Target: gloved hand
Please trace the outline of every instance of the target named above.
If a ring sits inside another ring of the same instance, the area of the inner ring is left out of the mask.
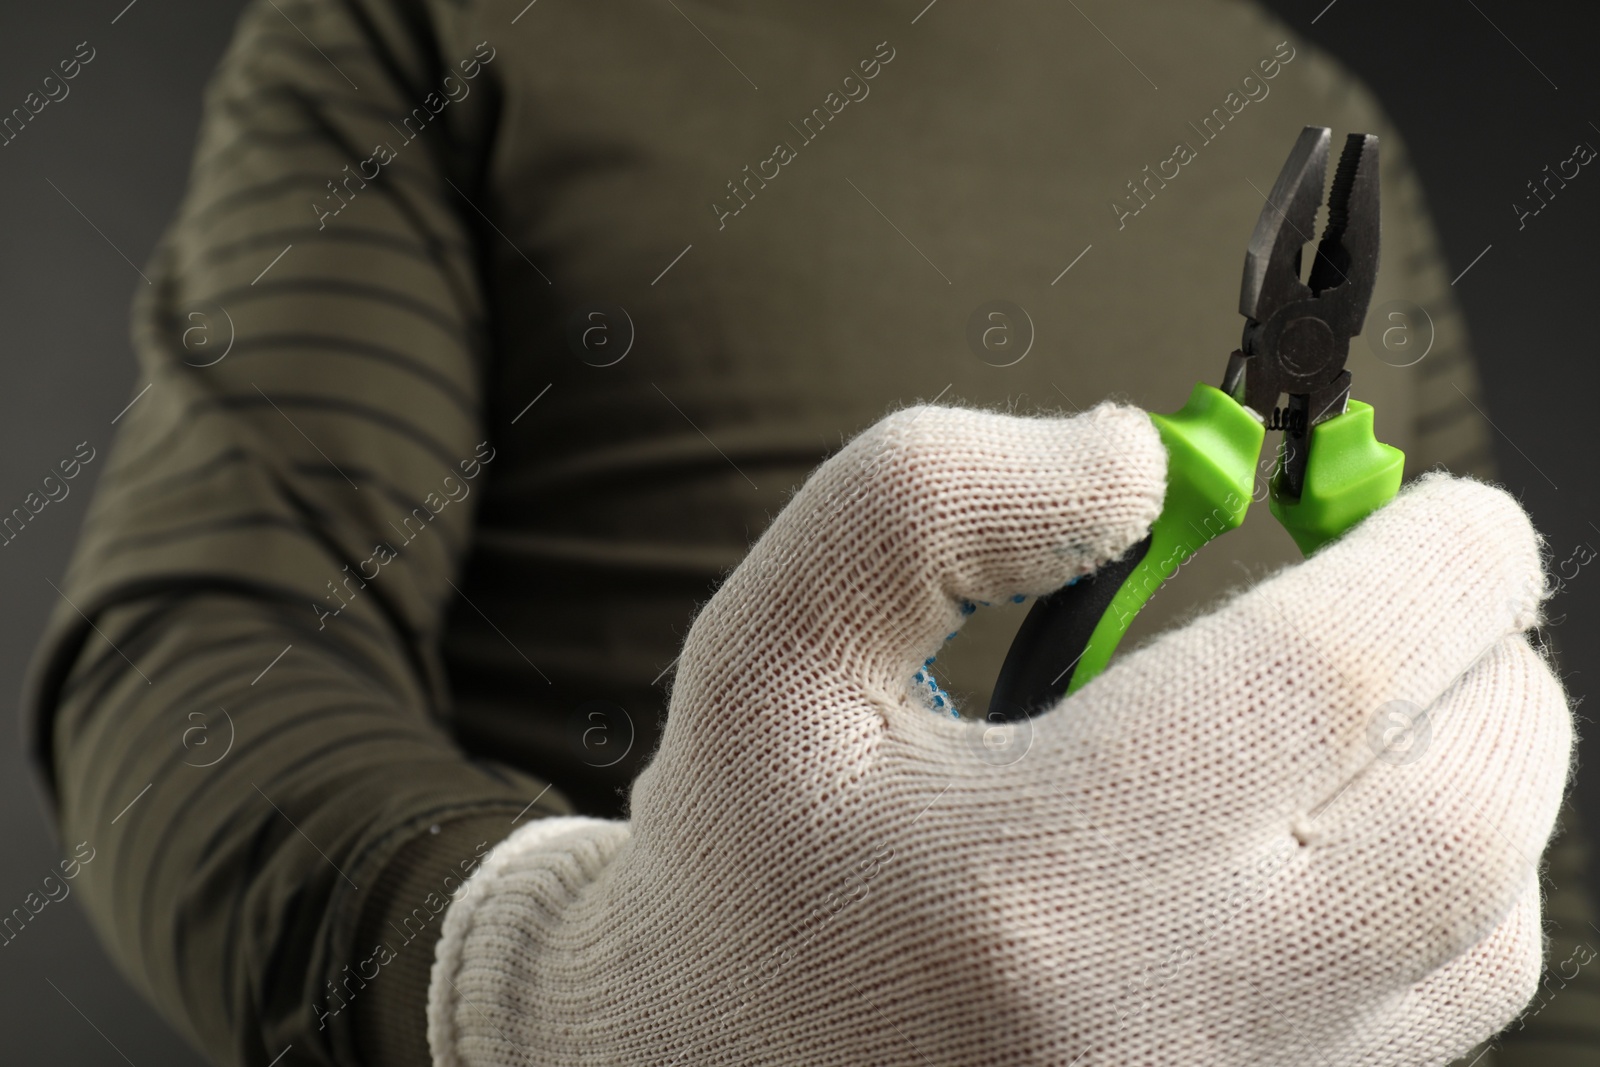
[[[934,713],[913,676],[962,620],[964,603],[1047,592],[1117,556],[1144,534],[1162,505],[1166,454],[1144,413],[1108,404],[1078,418],[1022,418],[931,406],[897,412],[861,435],[816,471],[698,617],[683,650],[662,745],[633,788],[630,823],[555,817],[524,826],[494,849],[447,913],[430,988],[429,1036],[436,1064],[457,1067],[572,1064],[1019,1065],[1440,1064],[1507,1023],[1534,992],[1542,959],[1537,869],[1568,774],[1573,727],[1561,687],[1521,633],[1534,623],[1543,586],[1537,534],[1503,491],[1443,476],[1426,477],[1335,544],[1121,660],[1056,710],[1010,729]],[[1386,735],[1410,723],[1408,745]]]

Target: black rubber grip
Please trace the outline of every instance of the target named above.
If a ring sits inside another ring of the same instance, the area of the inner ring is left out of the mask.
[[[1149,551],[1152,539],[1148,536],[1129,549],[1123,558],[1104,565],[1097,571],[1036,601],[1015,637],[997,678],[987,716],[989,722],[1015,721],[1033,716],[1054,706],[1066,692],[1089,639],[1120,588]]]

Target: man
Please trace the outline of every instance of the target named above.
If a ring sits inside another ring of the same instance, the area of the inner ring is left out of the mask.
[[[1224,1010],[1210,1062],[1371,1062],[1374,1048],[1437,1063],[1514,1015],[1537,971],[1538,895],[1532,872],[1565,771],[1565,708],[1514,631],[1532,623],[1537,569],[1524,519],[1481,489],[1431,483],[1344,555],[1354,575],[1466,596],[1488,615],[1429,606],[1401,635],[1440,637],[1415,697],[1515,704],[1521,789],[1486,785],[1520,845],[1428,912],[1444,940],[1380,948],[1389,1001],[1352,978],[1332,998],[1303,955],[1257,972],[1250,931],[1275,933],[1273,877],[1301,877],[1288,829],[1252,844],[1248,893],[1227,881],[1239,858],[1191,827],[1193,906],[1118,932],[1117,907],[1169,876],[1127,857],[1161,819],[1161,793],[1127,782],[1099,809],[1077,791],[1032,821],[986,816],[1003,797],[1027,808],[1074,752],[1150,710],[1124,688],[1177,658],[1170,642],[1041,722],[1042,753],[1006,769],[958,759],[963,724],[888,712],[888,734],[841,692],[922,647],[948,605],[906,594],[889,632],[855,586],[816,600],[840,575],[1037,594],[1122,552],[1159,506],[1165,458],[1137,413],[1109,407],[1079,419],[1017,420],[927,406],[879,420],[914,400],[1070,414],[1112,396],[1170,411],[1197,378],[1214,382],[1237,335],[1238,253],[1286,148],[1307,122],[1382,138],[1385,255],[1374,308],[1403,298],[1427,309],[1437,335],[1421,364],[1395,367],[1356,345],[1355,387],[1415,469],[1488,470],[1464,335],[1404,148],[1368,95],[1335,65],[1242,4],[1167,5],[1145,12],[938,5],[639,6],[355,0],[250,6],[209,90],[191,189],[134,315],[147,393],[126,417],[66,586],[29,686],[39,755],[65,836],[105,842],[83,896],[122,969],[198,1047],[225,1063],[775,1062],[1070,1062],[1087,1048],[1195,1058],[1173,1035],[1194,996]],[[1140,628],[1148,636],[1233,585],[1295,557],[1286,536],[1259,516],[1160,594]],[[979,712],[1020,608],[979,610],[934,668],[957,704]],[[1080,541],[1048,559],[1001,535],[931,534],[951,500],[993,517],[1039,489],[1052,543]],[[1464,516],[1456,555],[1363,566],[1443,513]],[[1240,656],[1257,656],[1277,635],[1267,587],[1233,601]],[[937,937],[915,886],[942,871],[953,889],[984,885]],[[1193,677],[1189,723],[1200,731],[1255,701]],[[1018,957],[1007,946],[1054,943],[1074,913],[1106,917],[1084,944]],[[978,854],[1003,837],[1011,846],[971,869],[939,867],[955,842]],[[970,552],[1004,551],[995,573],[952,577]],[[772,534],[698,618],[695,611],[765,531]],[[1283,767],[1255,740],[1238,748],[1239,767]],[[847,448],[785,512],[793,488],[847,439]],[[889,793],[937,768],[964,784]],[[1180,763],[1201,734],[1157,732]],[[1081,1018],[1035,998],[1081,990]],[[1127,864],[1128,885],[1114,891],[1087,873]],[[1309,719],[1291,700],[1271,705],[1285,731]],[[1316,672],[1318,649],[1299,645],[1289,668]],[[1349,726],[1373,692],[1339,696]],[[1029,826],[1049,845],[1030,869]],[[1005,872],[1038,874],[1020,896]]]

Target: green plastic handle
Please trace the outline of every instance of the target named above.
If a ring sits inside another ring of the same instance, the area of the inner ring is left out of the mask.
[[[1152,526],[1148,550],[1118,590],[1091,635],[1066,690],[1069,695],[1103,670],[1138,612],[1167,578],[1209,541],[1243,522],[1251,499],[1255,469],[1266,432],[1262,423],[1223,391],[1202,383],[1196,385],[1183,409],[1172,415],[1150,415],[1168,452],[1168,484],[1162,512]]]
[[[1271,511],[1306,556],[1338,537],[1395,496],[1402,481],[1404,452],[1375,439],[1373,407],[1350,399],[1345,412],[1312,427],[1307,469],[1300,500],[1286,503],[1274,492],[1268,504]]]
[[[1092,633],[1065,692],[1072,693],[1103,671],[1135,617],[1159,587],[1206,543],[1243,523],[1252,496],[1255,470],[1266,433],[1263,422],[1221,390],[1197,383],[1186,405],[1174,415],[1151,415],[1168,453],[1168,484],[1162,512],[1152,526],[1147,552],[1119,588]],[[1302,495],[1297,502],[1281,501],[1274,476],[1269,508],[1306,556],[1338,537],[1394,497],[1401,483],[1404,453],[1375,439],[1372,406],[1350,399],[1345,413],[1314,426]]]

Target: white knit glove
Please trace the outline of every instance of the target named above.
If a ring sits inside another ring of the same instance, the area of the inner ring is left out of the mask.
[[[494,849],[446,915],[430,988],[429,1037],[436,1065],[1034,1065],[1440,1065],[1511,1020],[1535,990],[1542,957],[1538,869],[1568,774],[1573,727],[1561,687],[1520,633],[1534,623],[1544,586],[1537,537],[1520,508],[1500,490],[1443,476],[1425,478],[1337,543],[1118,662],[1056,710],[1013,728],[951,718],[912,678],[963,620],[965,603],[1045,593],[1117,556],[1146,532],[1164,498],[1165,452],[1144,413],[1108,404],[1075,419],[1022,418],[931,406],[897,412],[858,437],[810,478],[696,620],[683,650],[662,745],[633,788],[630,823],[555,817],[523,827]]]

